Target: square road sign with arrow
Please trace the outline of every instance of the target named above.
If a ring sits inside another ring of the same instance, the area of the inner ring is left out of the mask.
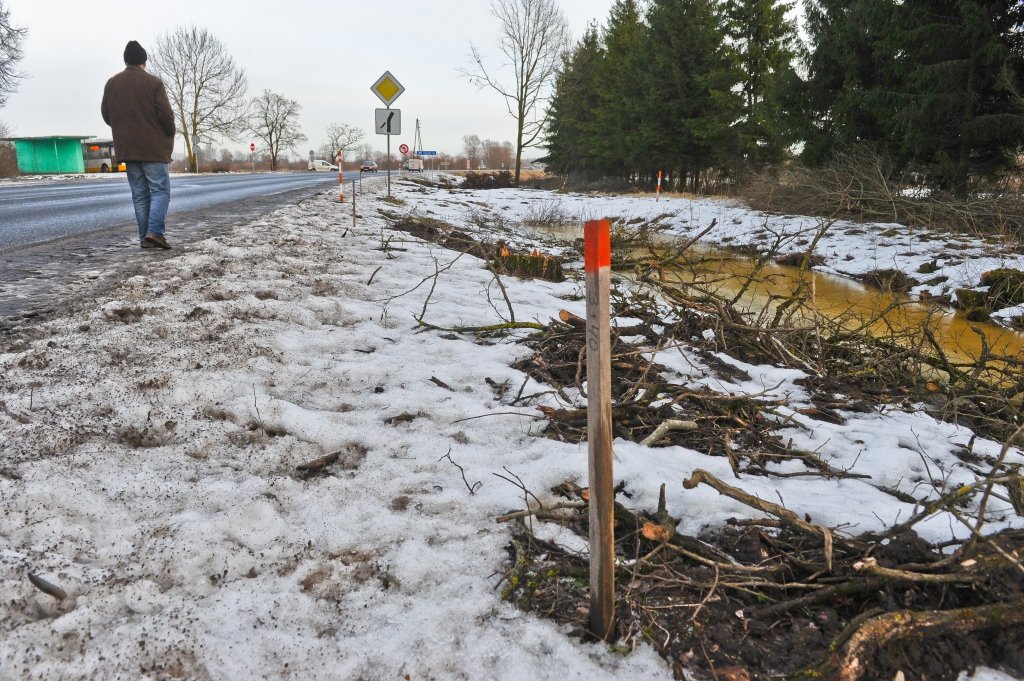
[[[390,135],[397,135],[401,134],[401,111],[397,109],[385,109],[377,108],[375,111],[375,131],[377,134]]]

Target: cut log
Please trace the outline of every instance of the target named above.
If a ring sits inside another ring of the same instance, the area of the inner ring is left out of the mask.
[[[583,329],[586,325],[586,320],[564,309],[559,311],[559,319],[564,323],[577,328]]]
[[[573,424],[586,423],[587,419],[587,409],[581,409],[570,410],[562,409],[557,409],[541,405],[535,407],[543,413],[545,417],[553,421],[568,424]]]
[[[646,446],[651,446],[659,441],[669,432],[673,430],[683,430],[690,431],[697,430],[698,424],[693,421],[685,420],[669,419],[660,424],[648,437],[643,440],[640,444]]]
[[[297,470],[311,474],[319,472],[328,466],[336,462],[342,453],[340,450],[328,454],[312,461],[296,466]]]
[[[1024,600],[943,611],[903,611],[888,613],[872,618],[859,627],[844,646],[838,665],[839,681],[860,681],[866,673],[867,667],[878,648],[898,639],[953,633],[963,634],[984,629],[1018,626],[1024,623]]]

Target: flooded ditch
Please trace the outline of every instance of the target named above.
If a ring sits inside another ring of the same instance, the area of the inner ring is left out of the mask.
[[[773,312],[782,302],[802,293],[809,297],[808,308],[825,318],[838,322],[852,331],[864,331],[878,338],[915,338],[927,326],[931,328],[937,341],[947,356],[966,362],[976,361],[986,353],[997,356],[1018,356],[1024,349],[1024,335],[990,322],[970,321],[961,313],[903,295],[872,288],[838,276],[771,263],[760,265],[752,259],[701,246],[695,247],[685,266],[666,269],[666,282],[692,285],[699,280],[716,295],[736,300],[736,306],[756,316],[766,310]]]
[[[669,239],[662,238],[654,253],[638,246],[630,247],[626,255],[618,257],[618,273],[627,276],[640,272],[664,285],[685,288],[695,287],[733,302],[736,308],[758,319],[772,319],[787,300],[803,297],[804,303],[796,313],[801,321],[813,323],[813,315],[838,323],[852,332],[865,332],[877,338],[903,344],[918,343],[926,330],[949,359],[959,364],[974,364],[984,357],[990,361],[1024,357],[1024,334],[991,322],[971,321],[962,313],[906,295],[873,288],[843,277],[755,259],[702,244],[693,244],[679,257],[666,264],[656,261],[675,244]],[[582,238],[582,229],[575,227],[535,229],[532,234],[549,239],[572,241]]]

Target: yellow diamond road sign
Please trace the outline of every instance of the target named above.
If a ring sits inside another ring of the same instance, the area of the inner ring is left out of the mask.
[[[403,93],[405,89],[389,71],[387,71],[371,86],[371,90],[387,107],[393,102]]]

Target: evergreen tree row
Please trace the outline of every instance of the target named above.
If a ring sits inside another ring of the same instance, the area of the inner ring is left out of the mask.
[[[686,188],[697,189],[710,177],[780,163],[799,152],[808,163],[823,163],[838,151],[864,144],[890,157],[900,170],[912,170],[937,186],[960,188],[975,176],[996,174],[1014,166],[1024,143],[1024,4],[1019,0],[806,0],[804,7],[805,44],[798,38],[793,2],[773,0],[617,0],[603,28],[592,26],[565,59],[549,111],[547,162],[553,171],[649,183],[660,169]]]

